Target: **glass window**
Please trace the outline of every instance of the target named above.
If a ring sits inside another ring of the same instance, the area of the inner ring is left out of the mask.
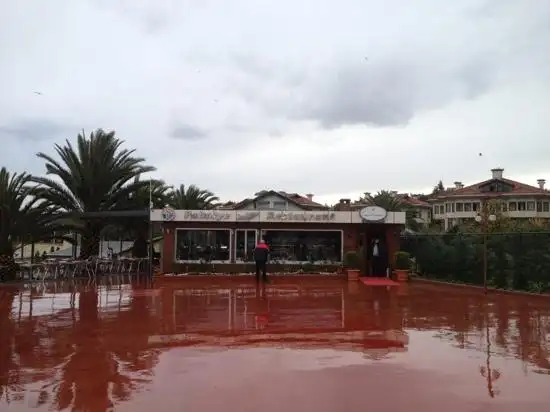
[[[184,229],[176,229],[176,260],[181,261],[207,262],[214,261],[230,261],[230,230],[222,229],[218,230]]]
[[[527,210],[532,211],[536,210],[535,209],[535,202],[531,201],[527,202]]]
[[[450,208],[450,203],[446,203],[445,206],[445,210],[448,214],[449,213],[451,209]]]
[[[256,236],[256,230],[236,230],[236,261],[253,261],[253,256],[252,254],[257,241]]]
[[[439,207],[438,205],[434,205],[433,208],[433,213],[437,215],[438,213],[439,215]]]
[[[542,212],[542,203],[541,201],[537,201],[536,204],[536,208],[537,212]]]
[[[476,202],[474,202],[473,204],[472,202],[472,207],[473,211],[479,211],[480,209],[480,203]]]
[[[456,203],[456,212],[463,212],[464,209],[463,204],[464,203]]]
[[[472,210],[472,204],[470,203],[464,203],[464,212],[471,212]]]
[[[260,210],[270,209],[271,205],[270,201],[260,201],[256,202],[256,209],[262,209]]]
[[[263,232],[263,237],[270,247],[271,253],[270,258],[274,261],[309,262],[313,263],[338,262],[342,262],[342,237],[340,231],[287,231],[271,230]]]
[[[526,209],[526,202],[522,201],[521,202],[517,202],[518,210],[519,211],[525,211]]]
[[[278,210],[285,210],[286,208],[286,202],[284,201],[274,201],[273,204],[272,208]]]
[[[549,212],[550,210],[550,203],[548,202],[543,202],[543,211],[545,212]]]
[[[517,202],[509,202],[508,206],[508,210],[511,211],[517,211]]]

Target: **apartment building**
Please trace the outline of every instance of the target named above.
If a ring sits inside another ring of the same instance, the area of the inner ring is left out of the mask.
[[[395,195],[407,206],[406,212],[412,216],[418,224],[426,226],[431,223],[432,219],[432,205],[429,203],[418,198],[418,197],[407,194],[399,194]]]
[[[545,187],[546,179],[539,179],[537,187],[509,179],[503,176],[504,169],[500,168],[491,169],[492,175],[490,179],[465,187],[461,182],[455,182],[455,187],[447,190],[430,199],[432,206],[432,219],[441,222],[444,229],[447,230],[470,219],[474,219],[481,211],[483,201],[498,200],[501,206],[501,212],[508,217],[521,219],[532,218],[550,218],[550,193]]]

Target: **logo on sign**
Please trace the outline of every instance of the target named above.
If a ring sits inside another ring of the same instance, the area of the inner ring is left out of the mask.
[[[359,215],[364,221],[371,222],[376,222],[381,221],[385,219],[387,215],[387,211],[383,208],[378,206],[367,206],[359,211]]]
[[[174,209],[167,207],[162,210],[162,219],[165,221],[171,221],[175,220],[176,216]]]

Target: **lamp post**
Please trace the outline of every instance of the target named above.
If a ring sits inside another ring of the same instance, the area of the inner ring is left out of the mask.
[[[486,298],[484,302],[485,322],[486,352],[486,360],[485,365],[480,366],[479,370],[482,377],[486,378],[488,394],[493,399],[499,392],[494,386],[494,382],[500,378],[501,372],[497,369],[491,368],[491,349],[490,326],[488,310],[488,302]]]
[[[152,211],[154,206],[153,203],[153,198],[152,177],[149,180],[149,197],[148,220],[148,236],[149,240],[148,245],[148,271],[149,279],[153,279],[153,249],[154,251],[153,244],[153,223],[151,217]]]
[[[477,214],[475,217],[475,220],[482,225],[483,237],[483,285],[485,294],[487,294],[487,289],[488,255],[487,247],[488,241],[488,228],[489,222],[493,222],[496,221],[496,216],[493,214],[488,214],[487,207],[485,203],[481,214]]]

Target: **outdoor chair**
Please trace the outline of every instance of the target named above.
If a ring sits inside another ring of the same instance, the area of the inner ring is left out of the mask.
[[[46,278],[51,279],[56,279],[59,273],[59,266],[58,262],[54,259],[48,258],[43,261],[41,265],[41,273],[42,281],[45,281]]]

